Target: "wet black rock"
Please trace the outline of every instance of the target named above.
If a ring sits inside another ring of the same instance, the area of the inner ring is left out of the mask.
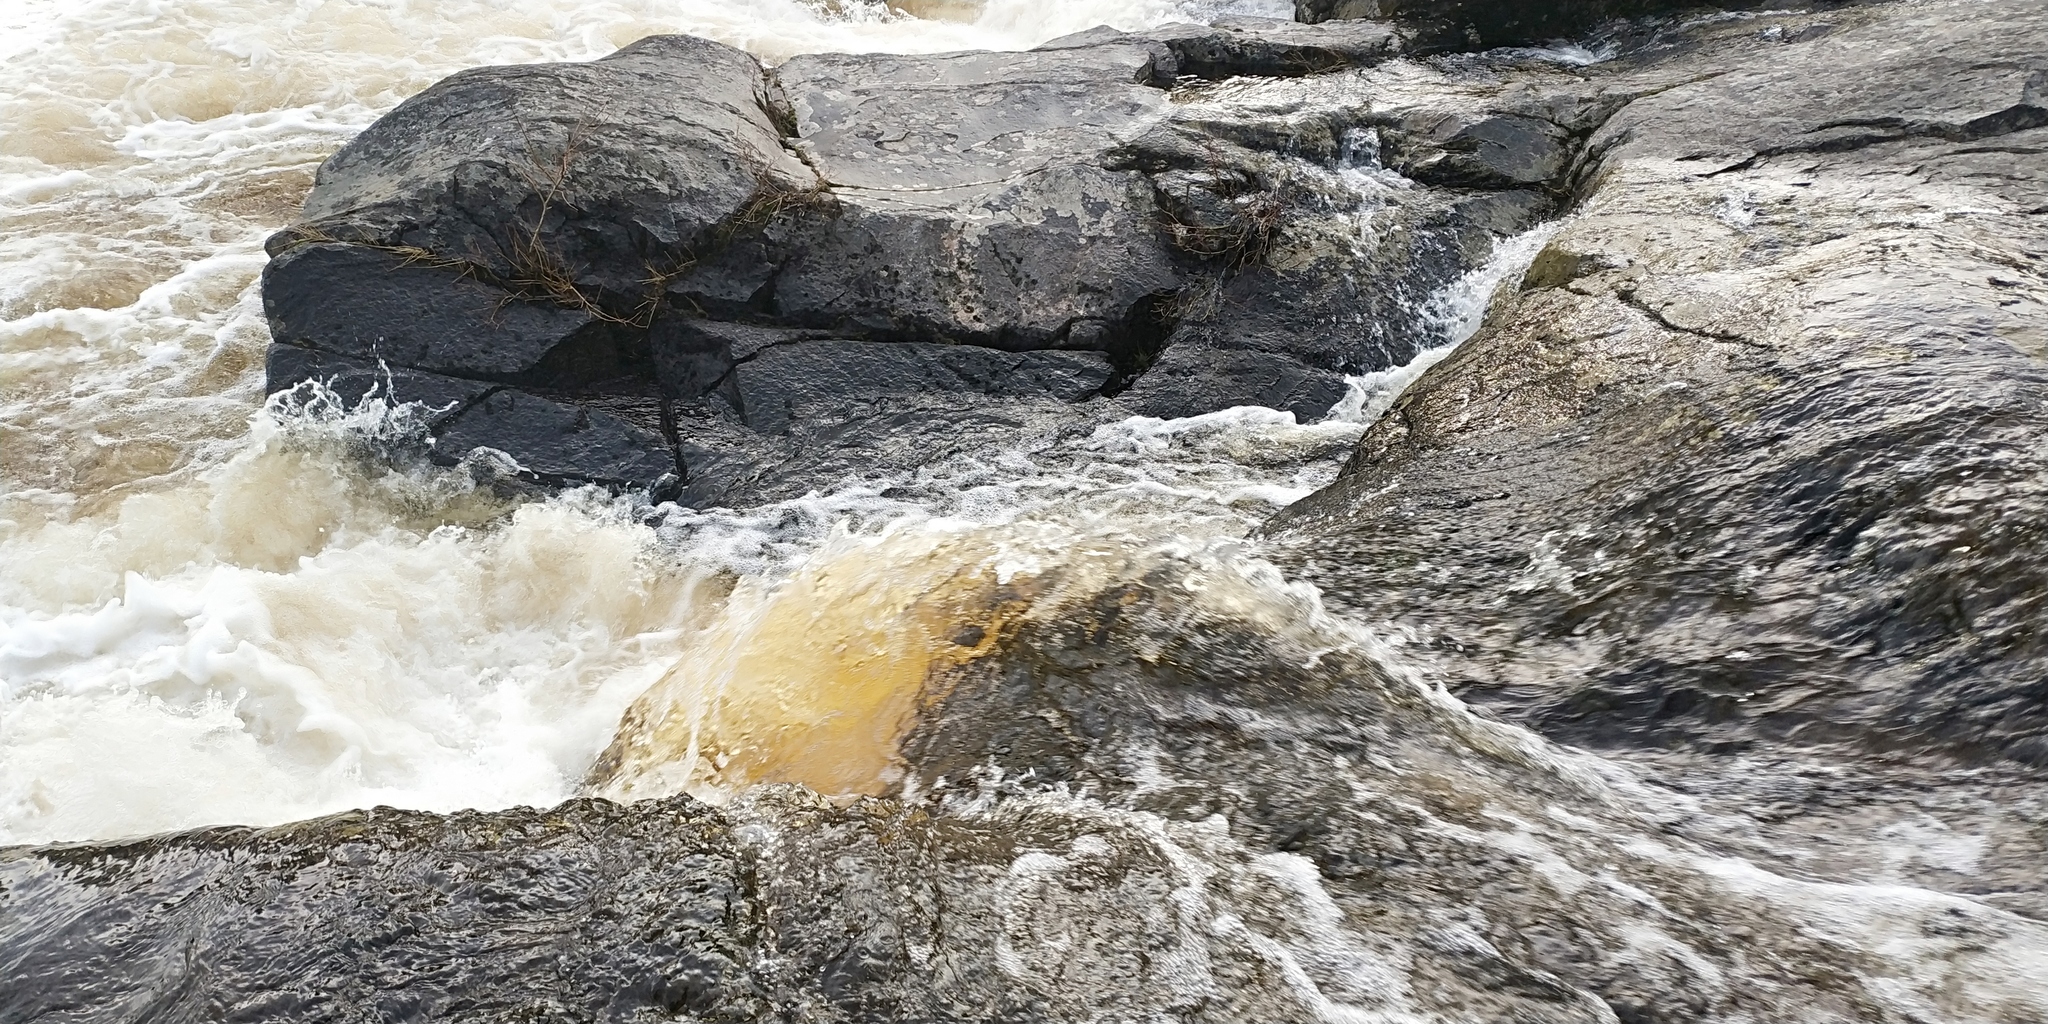
[[[1405,51],[1408,41],[1390,25],[1358,20],[1314,28],[1295,22],[1263,18],[1235,17],[1219,19],[1207,25],[1170,24],[1143,31],[1143,38],[1161,43],[1172,53],[1178,75],[1215,79],[1243,76],[1286,77],[1317,74],[1348,67],[1370,66]],[[1105,27],[1044,43],[1039,49],[1058,49],[1128,37]]]
[[[1578,149],[1564,128],[1547,121],[1523,115],[1491,113],[1475,117],[1448,113],[1422,113],[1406,117],[1395,131],[1388,133],[1391,165],[1408,177],[1431,184],[1473,188],[1521,188],[1544,187],[1561,181]]]
[[[1545,44],[1580,36],[1607,21],[1696,10],[1702,11],[1759,6],[1743,0],[1550,0],[1535,3],[1528,0],[1294,0],[1295,20],[1306,23],[1323,23],[1353,19],[1369,19],[1395,23],[1414,38],[1417,49],[1426,52]]]
[[[657,425],[653,429],[637,424],[630,410],[625,418],[596,406],[615,403],[613,396],[583,395],[580,403],[563,403],[501,384],[431,373],[281,344],[271,345],[266,371],[272,383],[285,387],[312,380],[322,380],[336,398],[350,407],[372,397],[390,403],[418,403],[428,412],[428,457],[447,466],[473,461],[485,480],[512,486],[522,475],[528,482],[555,487],[594,484],[617,490],[651,490],[680,469]],[[516,467],[473,458],[484,449],[508,455]]]
[[[486,448],[503,451],[544,482],[559,484],[599,483],[617,488],[649,489],[678,467],[662,439],[610,414],[585,406],[556,402],[516,389],[496,389],[450,415],[436,428],[435,447],[448,454]]]
[[[265,308],[275,342],[367,361],[385,360],[395,365],[486,380],[509,381],[546,375],[542,366],[558,349],[587,347],[608,326],[587,311],[552,302],[518,298],[453,266],[437,266],[393,251],[361,245],[323,242],[282,246],[266,269]]]
[[[1078,403],[1099,396],[1115,372],[1105,357],[1095,352],[1035,351],[1012,353],[970,346],[909,343],[878,345],[844,341],[808,341],[776,346],[734,369],[728,392],[743,423],[764,434],[786,434],[795,423],[818,424],[935,402],[934,412],[974,396],[1018,398],[1042,397]]]

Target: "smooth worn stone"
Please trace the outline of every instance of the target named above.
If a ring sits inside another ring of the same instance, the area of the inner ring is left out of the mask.
[[[546,482],[573,485],[591,483],[619,489],[647,489],[678,467],[664,440],[607,412],[550,400],[511,388],[495,390],[461,410],[436,431],[435,444],[438,457],[452,461],[477,448],[491,448],[508,454],[522,469]]]
[[[263,273],[265,310],[275,341],[369,361],[384,360],[396,366],[496,380],[515,380],[534,375],[554,353],[608,348],[610,327],[587,312],[546,301],[522,301],[453,267],[438,266],[425,257],[365,246],[330,243],[287,244],[275,254]]]
[[[1072,403],[1098,397],[1115,370],[1101,353],[1052,351],[1012,353],[971,346],[840,341],[796,341],[769,347],[734,369],[728,394],[745,424],[766,435],[787,433],[794,424],[826,424],[925,407],[938,414],[976,397],[1045,398]]]

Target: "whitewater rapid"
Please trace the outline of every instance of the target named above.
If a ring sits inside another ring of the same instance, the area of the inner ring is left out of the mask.
[[[770,62],[804,51],[1020,48],[1100,23],[1125,27],[1272,11],[1276,4],[1110,0],[907,5],[760,3],[194,3],[11,4],[0,17],[15,48],[0,69],[0,480],[0,843],[109,838],[214,823],[275,823],[373,803],[437,810],[549,803],[574,794],[634,698],[713,650],[771,649],[818,625],[784,581],[822,574],[870,594],[913,584],[896,557],[973,536],[977,558],[1024,565],[1081,539],[1253,559],[1239,539],[1269,513],[1326,482],[1360,431],[1442,348],[1404,368],[1368,376],[1324,423],[1255,408],[1172,422],[1138,419],[1106,425],[1078,445],[926,470],[914,499],[878,480],[829,487],[803,500],[744,513],[665,510],[585,492],[512,508],[453,473],[361,456],[419,438],[419,409],[374,406],[344,414],[318,402],[262,405],[261,239],[290,220],[319,160],[398,101],[457,69],[486,63],[593,58],[652,32],[692,32],[746,47]],[[1534,235],[1434,301],[1446,342],[1472,332],[1491,286],[1535,253]],[[1350,171],[1361,200],[1360,231],[1389,176]],[[745,686],[728,675],[698,685]]]

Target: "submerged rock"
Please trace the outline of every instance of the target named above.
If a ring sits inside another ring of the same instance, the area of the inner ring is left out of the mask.
[[[803,1021],[1175,1019],[1206,1022],[1366,1018],[1572,1022],[1727,1020],[2024,1019],[2048,1007],[2041,980],[2007,968],[2048,953],[2048,925],[1940,889],[2025,887],[2042,854],[2042,787],[2018,782],[2011,821],[1921,798],[1962,830],[1988,825],[2002,855],[1915,887],[1867,884],[1892,853],[1867,826],[1895,815],[1852,785],[1807,800],[1849,816],[1816,858],[1762,848],[1752,819],[1695,797],[1645,785],[1449,701],[1364,631],[1320,613],[1311,595],[1247,564],[1097,547],[972,591],[988,603],[946,609],[989,630],[960,632],[904,696],[921,709],[894,766],[911,781],[887,798],[828,801],[795,786],[754,786],[714,809],[688,797],[445,815],[377,809],[270,829],[215,829],[126,843],[0,851],[0,971],[0,1018],[54,1020],[218,1018]],[[841,730],[823,721],[783,749],[799,759],[832,757],[807,739]],[[919,618],[923,593],[901,593],[902,618]],[[731,722],[758,737],[776,721]],[[788,694],[827,707],[834,692]],[[758,753],[734,749],[724,772]]]

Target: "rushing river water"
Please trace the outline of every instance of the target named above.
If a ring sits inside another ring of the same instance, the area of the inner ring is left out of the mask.
[[[819,50],[1019,49],[1101,23],[1130,29],[1227,13],[1287,14],[1278,0],[936,0],[903,6],[785,0],[305,0],[287,5],[231,0],[11,1],[0,7],[0,744],[0,845],[114,839],[212,824],[275,824],[373,804],[436,811],[549,804],[584,793],[638,798],[687,792],[766,822],[753,783],[798,781],[834,798],[879,793],[896,782],[901,726],[933,666],[963,659],[956,636],[1000,588],[1040,586],[1031,615],[1055,615],[1109,579],[1171,579],[1157,614],[1267,629],[1280,670],[1372,677],[1404,765],[1340,758],[1328,784],[1433,843],[1416,860],[1498,850],[1614,922],[1619,962],[1740,1000],[1745,984],[1708,961],[1755,931],[1796,961],[1803,942],[1846,964],[1894,1019],[2042,1019],[2048,936],[2039,924],[1903,883],[1908,867],[1976,864],[1986,841],[1910,820],[1839,856],[1873,858],[1867,887],[1788,878],[1670,837],[1751,839],[1752,823],[1644,790],[1628,769],[1473,713],[1404,658],[1399,630],[1340,618],[1262,558],[1254,527],[1326,482],[1400,389],[1474,331],[1494,285],[1526,267],[1555,226],[1499,241],[1487,265],[1412,305],[1439,342],[1407,366],[1366,377],[1320,422],[1253,408],[1173,421],[1137,418],[900,478],[836,482],[802,499],[742,512],[682,510],[584,490],[515,506],[457,471],[363,457],[420,439],[421,410],[373,403],[345,412],[313,391],[264,403],[263,238],[292,220],[321,159],[401,100],[456,70],[481,64],[594,58],[651,33],[692,32],[747,48],[769,63]],[[970,826],[1059,833],[996,869],[1003,899],[1084,930],[1164,931],[1166,975],[1133,989],[1130,1020],[1221,998],[1237,983],[1206,949],[1269,963],[1303,1019],[1403,1020],[1416,958],[1493,955],[1464,918],[1406,905],[1426,943],[1349,928],[1305,858],[1233,846],[1220,813],[1177,817],[979,777],[939,801]],[[1106,903],[1074,895],[1113,851],[1162,863],[1173,891]],[[1350,226],[1369,234],[1380,197],[1407,184],[1381,170],[1331,171],[1359,202]],[[1005,973],[1058,975],[1062,946],[1027,946],[1016,928],[996,948]],[[1479,810],[1462,824],[1414,810],[1387,780],[1449,792]],[[1630,922],[1713,913],[1701,935]],[[759,824],[750,842],[803,847],[801,831]],[[1138,772],[1136,794],[1173,793],[1196,783]],[[1622,879],[1618,865],[1675,881],[1654,895]]]
[[[320,159],[401,99],[459,68],[488,63],[591,58],[652,32],[690,31],[746,47],[769,61],[816,49],[1020,48],[1102,22],[1129,28],[1273,6],[1100,1],[928,8],[924,19],[874,6],[783,3],[307,3],[285,8],[228,3],[17,5],[6,11],[15,53],[0,70],[0,338],[4,338],[5,512],[0,514],[4,747],[0,747],[0,843],[106,838],[219,822],[269,823],[376,803],[445,810],[555,801],[572,793],[633,699],[704,644],[773,649],[794,597],[774,595],[785,573],[851,559],[889,588],[887,557],[868,552],[1027,519],[1140,544],[1235,539],[1269,512],[1326,481],[1357,432],[1365,390],[1322,425],[1251,410],[1168,424],[1139,420],[1105,427],[1076,449],[951,470],[914,500],[882,497],[883,485],[846,487],[773,509],[647,519],[628,504],[578,494],[512,511],[444,473],[370,471],[353,454],[363,439],[419,430],[407,411],[342,414],[261,409],[264,326],[256,283],[265,235],[290,221]],[[1470,317],[1484,289],[1451,300]],[[1360,178],[1361,202],[1386,184]]]

